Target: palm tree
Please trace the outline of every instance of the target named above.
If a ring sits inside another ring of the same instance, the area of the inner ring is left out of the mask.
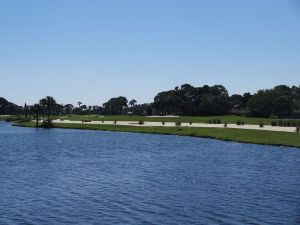
[[[36,118],[36,128],[38,128],[39,114],[41,110],[41,105],[39,104],[34,104],[32,108],[33,112],[34,111]]]
[[[82,104],[81,100],[80,102],[79,100],[77,104],[78,105],[79,109]]]
[[[47,113],[47,117],[49,123],[50,120],[50,115],[56,105],[56,102],[54,98],[50,96],[47,96],[47,97],[40,100],[40,104],[44,109],[45,110],[46,108]]]
[[[135,99],[132,99],[129,103],[129,104],[132,108],[137,102]]]
[[[25,120],[27,120],[28,114],[28,107],[26,103],[26,101],[24,107]]]

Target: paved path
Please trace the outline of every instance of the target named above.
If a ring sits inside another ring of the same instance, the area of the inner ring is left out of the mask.
[[[227,128],[241,129],[260,130],[270,131],[289,132],[294,132],[296,131],[296,127],[283,127],[266,125],[260,129],[259,125],[243,125],[229,124],[228,123]],[[163,126],[161,122],[144,122],[144,124],[143,125],[139,125],[138,121],[117,121],[117,125],[129,126],[160,127],[174,127],[176,126],[174,122],[165,122],[165,126],[164,124]],[[102,121],[96,121],[86,122],[82,123],[82,121],[78,121],[62,120],[64,121],[57,120],[52,121],[55,123],[76,124],[95,124],[102,125],[100,124],[110,125],[114,124],[114,121],[104,121],[102,124]],[[224,128],[224,124],[212,124],[198,123],[194,123],[191,125],[188,123],[181,123],[181,127],[189,127],[210,128]]]

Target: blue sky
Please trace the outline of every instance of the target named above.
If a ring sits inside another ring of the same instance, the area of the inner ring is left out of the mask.
[[[134,98],[140,103],[152,101],[156,93],[173,88],[184,83],[189,83],[196,86],[219,84],[226,86],[230,94],[256,91],[263,88],[269,88],[279,84],[300,85],[300,1],[296,0],[165,0],[50,0],[46,1],[34,0],[0,0],[0,77],[1,83],[0,96],[19,104],[32,103],[47,95],[53,96],[61,103],[75,103],[80,100],[85,104],[101,104],[112,97],[122,95],[129,99]]]

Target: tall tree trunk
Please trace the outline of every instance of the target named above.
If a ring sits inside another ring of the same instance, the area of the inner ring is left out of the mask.
[[[50,118],[50,109],[48,107],[47,111],[47,115],[48,121],[49,124]]]
[[[39,119],[39,115],[37,110],[36,112],[36,128],[38,128]]]

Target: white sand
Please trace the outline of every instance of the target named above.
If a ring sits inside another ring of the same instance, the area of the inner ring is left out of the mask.
[[[170,115],[166,115],[162,116],[156,115],[152,115],[154,116],[147,116],[145,117],[152,118],[177,118],[180,116]]]
[[[290,132],[294,132],[296,131],[296,127],[286,127],[270,126],[266,125],[262,128],[259,127],[259,125],[241,125],[239,126],[235,124],[229,124],[228,123],[227,128],[240,129],[261,130],[269,131]],[[117,121],[117,125],[132,126],[156,127],[176,127],[175,122],[165,122],[165,126],[164,124],[163,126],[161,122],[144,122],[144,124],[139,126],[138,121]],[[188,123],[181,123],[181,127],[185,127],[212,128],[220,128],[227,129],[225,128],[224,128],[224,124],[212,124],[198,123],[194,123],[191,125]],[[96,121],[86,122],[82,123],[82,121],[75,121],[65,120],[63,121],[57,120],[52,121],[55,123],[75,124],[108,124],[114,124],[114,121],[105,121],[102,123],[102,121]]]

